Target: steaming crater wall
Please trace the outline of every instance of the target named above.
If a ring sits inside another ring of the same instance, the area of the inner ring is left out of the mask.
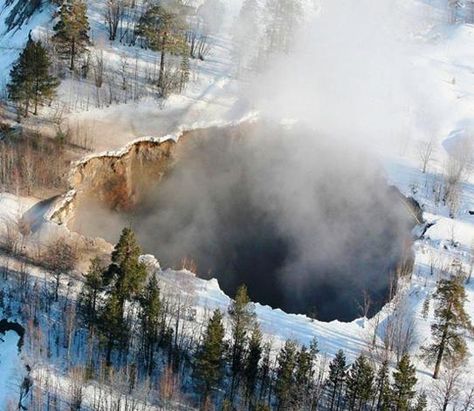
[[[123,225],[132,224],[145,251],[155,254],[162,264],[179,268],[183,257],[194,261],[198,275],[217,278],[222,288],[231,296],[240,283],[246,283],[253,300],[292,312],[315,314],[321,320],[350,320],[358,317],[366,292],[373,301],[369,314],[374,314],[388,298],[390,283],[401,264],[410,271],[410,230],[415,209],[395,188],[389,188],[373,169],[347,157],[352,152],[325,140],[315,146],[304,144],[290,133],[275,128],[263,132],[248,125],[236,127],[204,129],[184,133],[178,142],[136,142],[121,154],[95,157],[78,165],[70,178],[75,195],[55,214],[56,220],[67,222],[70,228],[89,236],[99,236],[115,243]]]

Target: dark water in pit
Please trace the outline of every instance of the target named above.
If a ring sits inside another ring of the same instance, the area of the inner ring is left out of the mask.
[[[372,300],[371,313],[375,312],[387,298],[390,279],[406,248],[411,223],[406,208],[384,180],[381,172],[369,158],[344,142],[315,136],[307,131],[257,127],[239,136],[228,137],[223,130],[215,129],[186,140],[179,152],[179,161],[163,181],[147,194],[144,201],[130,214],[99,214],[102,226],[107,219],[109,226],[97,233],[97,223],[91,215],[91,208],[77,212],[82,232],[102,236],[115,241],[122,226],[131,223],[136,231],[144,251],[154,254],[163,266],[180,267],[183,258],[194,261],[200,277],[216,277],[225,293],[232,295],[240,284],[246,283],[252,300],[294,313],[310,313],[322,320],[351,320],[360,316],[364,293]]]

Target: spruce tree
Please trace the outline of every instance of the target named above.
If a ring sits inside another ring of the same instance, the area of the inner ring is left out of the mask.
[[[291,404],[291,399],[292,389],[294,389],[294,375],[297,362],[297,357],[298,349],[296,342],[292,340],[287,340],[277,356],[277,369],[275,387],[275,394],[278,405],[278,409],[289,409]]]
[[[341,350],[339,350],[334,358],[329,365],[329,374],[327,382],[327,385],[329,393],[329,410],[335,410],[339,409],[339,406],[343,388],[346,376],[346,358],[344,352]]]
[[[472,330],[470,318],[464,307],[467,298],[465,290],[462,276],[454,276],[449,279],[443,279],[439,281],[437,289],[434,295],[436,301],[435,316],[435,322],[431,327],[433,339],[433,343],[424,348],[423,356],[428,363],[435,363],[433,378],[438,378],[441,365],[445,360],[455,361],[459,361],[466,357],[467,353],[467,348],[464,336],[465,330]]]
[[[99,294],[103,289],[103,276],[104,268],[101,263],[99,258],[97,257],[91,260],[90,267],[85,277],[85,281],[82,288],[79,300],[82,308],[84,318],[89,327],[92,327],[97,322],[98,300]]]
[[[196,356],[194,371],[194,376],[198,384],[199,389],[202,394],[202,403],[206,404],[213,388],[217,387],[223,376],[224,353],[225,349],[223,319],[222,314],[219,310],[215,310],[212,317],[210,319],[201,344]]]
[[[59,20],[54,27],[55,33],[52,40],[56,43],[59,54],[69,61],[69,67],[71,71],[74,71],[77,57],[84,53],[89,43],[89,24],[87,14],[87,4],[82,0],[65,0],[60,9],[59,16]]]
[[[374,373],[372,368],[366,357],[364,355],[360,355],[351,367],[347,375],[347,382],[346,380],[349,411],[350,410],[356,410],[365,408],[368,402],[374,395],[373,383],[374,379]]]
[[[143,336],[143,341],[145,364],[149,375],[151,375],[154,365],[154,353],[158,343],[161,325],[161,305],[160,292],[156,276],[152,275],[140,301],[141,310],[140,319]]]
[[[59,84],[58,79],[49,74],[51,65],[48,54],[41,42],[33,40],[30,34],[26,45],[22,52],[10,71],[10,81],[7,86],[9,98],[17,103],[19,107],[19,111],[24,117],[28,116],[31,104],[33,106],[33,114],[37,114],[39,106],[50,100],[55,96],[56,90]]]
[[[238,288],[235,297],[228,309],[228,313],[230,318],[232,338],[231,355],[231,382],[230,399],[233,400],[235,390],[238,386],[243,368],[243,361],[249,333],[255,320],[255,309],[249,298],[246,286],[243,285]]]
[[[248,347],[248,351],[245,360],[244,372],[245,388],[245,393],[247,401],[252,405],[252,400],[255,393],[259,369],[259,364],[262,357],[262,334],[259,325],[256,323],[253,328]]]
[[[392,399],[393,405],[397,411],[408,411],[410,408],[412,400],[416,393],[415,388],[417,381],[415,367],[411,364],[409,355],[405,353],[399,362],[396,369],[393,373]]]

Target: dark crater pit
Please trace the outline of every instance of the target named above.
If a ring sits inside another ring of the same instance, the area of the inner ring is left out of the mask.
[[[153,253],[164,266],[180,268],[184,259],[193,262],[199,276],[207,278],[216,277],[223,291],[232,296],[239,284],[246,283],[252,300],[289,312],[309,314],[321,320],[352,320],[366,313],[371,316],[387,301],[395,283],[397,267],[410,265],[411,229],[415,223],[409,205],[397,190],[387,185],[381,170],[369,156],[340,139],[327,138],[305,130],[276,127],[260,124],[240,128],[200,130],[188,133],[174,146],[168,159],[170,163],[154,181],[145,185],[133,184],[133,206],[104,205],[96,191],[91,191],[78,202],[72,228],[83,233],[116,241],[122,227],[131,223],[145,252]]]

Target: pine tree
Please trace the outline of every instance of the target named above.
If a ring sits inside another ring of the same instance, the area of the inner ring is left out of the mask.
[[[179,93],[183,92],[186,86],[186,85],[189,81],[191,69],[190,66],[190,60],[189,55],[187,52],[183,51],[181,57],[181,59],[179,71]]]
[[[60,8],[59,19],[54,28],[55,33],[53,39],[57,46],[58,52],[68,60],[70,70],[74,71],[77,57],[84,53],[88,44],[90,43],[89,36],[89,24],[87,14],[87,4],[82,0],[65,0]]]
[[[168,54],[184,54],[189,54],[186,41],[186,22],[184,18],[185,14],[182,8],[182,4],[176,0],[172,0],[166,3],[161,3],[151,6],[140,19],[137,30],[137,34],[145,38],[149,48],[155,51],[160,51],[160,64],[157,85],[162,95],[167,95],[167,86],[165,80],[165,75],[167,59]]]
[[[416,403],[413,409],[413,411],[424,411],[426,410],[428,405],[427,402],[427,397],[425,392],[423,391],[418,395]]]
[[[147,372],[151,375],[154,365],[154,353],[158,342],[161,325],[161,307],[160,292],[156,276],[151,276],[151,277],[140,301],[141,309],[140,318],[143,335],[144,357],[145,357]]]
[[[297,355],[298,351],[296,342],[292,340],[287,340],[277,356],[277,369],[275,387],[275,394],[277,401],[279,410],[290,409],[292,388],[294,388],[294,374],[297,363]]]
[[[97,322],[98,300],[99,294],[103,289],[103,276],[104,268],[101,263],[99,258],[97,257],[91,260],[90,267],[85,277],[85,281],[82,288],[80,298],[80,304],[82,307],[85,320],[89,327],[93,326]]]
[[[55,96],[56,90],[59,84],[58,79],[49,74],[51,65],[48,54],[40,41],[34,41],[30,35],[26,45],[22,52],[10,71],[10,81],[7,86],[9,98],[19,104],[19,109],[20,113],[23,105],[23,114],[26,118],[29,112],[30,104],[34,107],[33,114],[37,114],[38,110],[38,106],[50,100]]]
[[[256,323],[253,328],[249,343],[248,350],[245,360],[244,372],[245,388],[245,393],[247,401],[251,404],[255,393],[259,369],[259,365],[262,355],[262,334],[259,325]]]
[[[217,386],[221,380],[223,375],[224,353],[225,349],[224,338],[224,328],[222,320],[222,314],[219,310],[215,310],[212,317],[210,319],[200,347],[197,353],[194,371],[194,375],[202,394],[202,400],[203,404],[207,403],[211,390]]]
[[[454,361],[461,361],[467,354],[467,347],[463,333],[466,329],[471,331],[472,327],[469,316],[465,310],[464,305],[467,298],[463,282],[462,276],[455,276],[449,279],[443,279],[439,281],[437,289],[434,295],[436,301],[435,316],[435,322],[431,327],[433,339],[434,340],[432,344],[424,348],[424,357],[428,363],[435,363],[433,378],[438,378],[439,373],[442,362],[447,360]]]
[[[271,344],[267,341],[263,346],[262,357],[260,371],[259,375],[260,385],[260,389],[259,398],[261,402],[266,396],[268,392],[271,392],[272,378],[271,353]]]
[[[111,366],[111,355],[114,348],[122,348],[126,339],[128,332],[127,324],[123,319],[122,306],[121,308],[120,300],[115,293],[111,293],[108,297],[99,319],[99,330],[101,333],[102,340],[105,344],[106,350],[106,361],[107,365]]]
[[[292,409],[300,409],[304,407],[305,403],[310,401],[311,397],[311,392],[314,375],[314,358],[315,354],[314,347],[309,349],[305,346],[303,346],[297,355],[294,382],[294,387],[291,393],[291,403]]]
[[[375,380],[373,407],[375,404],[375,409],[380,410],[388,410],[390,405],[390,383],[388,361],[384,361],[381,365],[377,373]]]
[[[236,293],[235,298],[230,305],[228,309],[228,313],[230,318],[232,338],[231,355],[231,369],[232,375],[230,397],[233,401],[235,389],[238,387],[242,369],[245,350],[248,338],[248,334],[254,324],[256,316],[254,306],[251,302],[245,285],[239,287]]]
[[[351,367],[347,375],[347,379],[346,383],[347,387],[348,405],[350,410],[356,410],[364,408],[369,400],[374,394],[373,386],[374,376],[373,370],[367,359],[364,355],[360,355]]]
[[[108,275],[114,279],[115,293],[119,300],[123,312],[124,302],[131,299],[139,294],[143,289],[147,274],[145,265],[139,262],[139,258],[141,251],[133,231],[129,228],[123,228],[119,241],[116,245],[112,254],[112,263],[108,271]]]
[[[394,380],[392,388],[393,405],[397,411],[408,411],[410,408],[412,399],[413,399],[416,393],[415,389],[414,389],[417,382],[415,367],[411,364],[409,355],[405,353],[399,362],[396,369],[393,373],[393,378]]]
[[[329,374],[327,384],[329,391],[329,410],[335,410],[339,409],[339,405],[342,392],[346,376],[346,358],[344,352],[341,350],[339,350],[334,358],[329,365]]]

